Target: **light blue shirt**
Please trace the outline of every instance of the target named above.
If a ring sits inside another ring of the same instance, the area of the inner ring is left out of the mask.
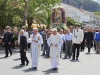
[[[72,39],[72,33],[68,33],[70,34],[65,34],[65,40],[67,41],[71,41]]]

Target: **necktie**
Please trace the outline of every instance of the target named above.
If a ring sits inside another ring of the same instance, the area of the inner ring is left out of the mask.
[[[78,33],[78,28],[77,31]]]

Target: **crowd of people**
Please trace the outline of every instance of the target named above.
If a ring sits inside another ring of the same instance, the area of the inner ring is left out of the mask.
[[[19,33],[18,38],[18,45],[20,46],[20,50],[21,64],[20,64],[21,66],[25,65],[25,61],[27,66],[29,63],[29,61],[26,55],[27,48],[29,48],[31,52],[32,64],[33,69],[37,69],[38,65],[38,62],[41,49],[42,51],[42,56],[46,56],[45,55],[50,58],[51,64],[51,66],[53,70],[57,70],[59,63],[59,59],[62,58],[62,53],[64,53],[64,59],[70,58],[69,59],[73,58],[72,59],[72,60],[76,60],[78,61],[79,59],[80,51],[84,51],[84,50],[87,46],[88,50],[87,53],[90,54],[92,46],[93,47],[95,48],[95,52],[98,54],[99,54],[100,46],[100,28],[96,29],[89,27],[85,28],[81,28],[80,24],[76,24],[75,27],[71,26],[70,27],[70,28],[65,30],[61,29],[59,31],[55,28],[51,29],[47,29],[39,30],[38,28],[34,28],[32,31],[28,32],[27,33],[26,28],[27,27],[23,26]],[[11,27],[9,26],[6,27],[7,32],[5,32],[3,42],[5,46],[5,54],[6,56],[4,57],[8,57],[8,50],[10,53],[10,55],[12,55],[11,46],[13,35],[13,33],[11,31]]]

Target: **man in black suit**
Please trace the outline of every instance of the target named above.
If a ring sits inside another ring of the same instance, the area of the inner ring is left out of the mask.
[[[91,45],[92,41],[93,43],[94,37],[94,36],[92,32],[91,33],[91,28],[88,28],[88,32],[86,34],[86,38],[88,50],[88,53],[90,53]]]
[[[3,43],[5,46],[5,50],[6,56],[4,57],[8,57],[8,50],[10,53],[10,55],[12,55],[11,46],[13,35],[11,31],[11,27],[9,26],[6,27],[7,31],[4,35]]]
[[[27,40],[25,36],[24,35],[24,30],[20,30],[20,52],[21,62],[21,66],[25,65],[25,60],[26,62],[26,67],[29,63],[29,62],[26,56],[27,44]]]

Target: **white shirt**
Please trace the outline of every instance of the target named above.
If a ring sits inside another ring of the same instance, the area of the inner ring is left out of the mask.
[[[81,43],[83,40],[84,34],[82,29],[78,29],[78,32],[77,29],[74,29],[73,31],[72,38],[72,42],[76,44],[81,44]]]
[[[65,40],[65,35],[64,34],[60,34],[61,37],[64,42]]]
[[[72,39],[72,33],[68,33],[70,34],[65,34],[65,40],[67,41],[71,41]]]
[[[24,35],[27,39],[28,42],[29,36],[28,31],[27,33],[25,30],[23,37]],[[20,32],[18,38],[18,43],[20,43]]]

